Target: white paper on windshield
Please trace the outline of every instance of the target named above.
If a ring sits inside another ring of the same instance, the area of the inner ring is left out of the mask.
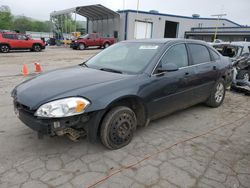
[[[144,46],[140,46],[139,49],[142,50],[154,50],[158,49],[158,45],[142,45]]]

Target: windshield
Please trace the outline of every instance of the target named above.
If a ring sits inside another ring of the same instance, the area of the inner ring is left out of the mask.
[[[144,43],[118,43],[106,49],[95,56],[86,62],[86,64],[88,67],[102,70],[106,69],[118,71],[124,73],[138,73],[145,69],[160,48],[162,44]]]
[[[88,34],[84,35],[82,35],[78,38],[86,38],[90,35]]]

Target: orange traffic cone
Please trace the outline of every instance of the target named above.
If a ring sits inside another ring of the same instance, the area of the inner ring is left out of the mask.
[[[35,67],[35,72],[38,73],[42,72],[42,69],[40,63],[36,63],[38,62],[34,63]]]
[[[23,64],[22,68],[22,72],[23,76],[27,76],[29,74],[27,65],[25,64]]]

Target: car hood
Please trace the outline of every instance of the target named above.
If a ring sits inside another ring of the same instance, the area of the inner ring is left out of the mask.
[[[118,80],[124,79],[129,75],[107,72],[98,70],[84,67],[80,66],[75,66],[46,73],[26,81],[17,86],[13,91],[12,94],[15,100],[24,105],[29,107],[30,109],[34,109],[43,104],[52,100],[66,97],[70,97],[70,93],[75,90],[79,91],[80,88],[81,92],[77,96],[81,96],[88,87],[92,87],[95,85],[111,82]]]

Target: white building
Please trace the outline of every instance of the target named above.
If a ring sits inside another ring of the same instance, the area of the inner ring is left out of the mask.
[[[234,22],[227,19],[206,18],[202,18],[198,15],[194,15],[190,17],[184,16],[174,15],[159,13],[156,11],[148,11],[124,10],[116,12],[109,9],[101,5],[91,5],[87,6],[82,6],[51,13],[51,17],[74,12],[87,18],[87,32],[90,33],[95,32],[100,33],[104,36],[116,37],[119,40],[123,40],[147,38],[195,38],[212,42],[216,28],[218,28],[218,37],[216,38],[231,40],[231,41],[238,40],[250,40],[250,27],[244,27]]]

